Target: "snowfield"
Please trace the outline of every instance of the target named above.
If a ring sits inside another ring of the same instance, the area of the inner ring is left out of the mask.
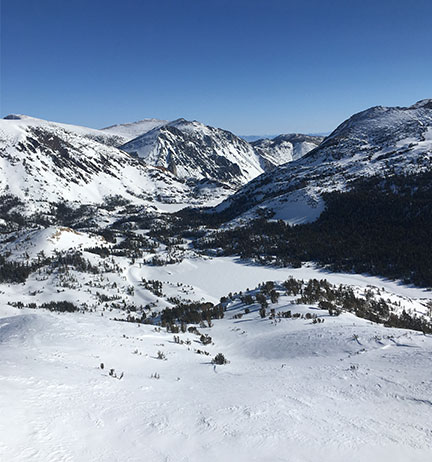
[[[95,130],[16,115],[0,120],[0,189],[2,193],[0,231],[0,462],[279,462],[430,462],[432,455],[432,291],[365,274],[332,273],[305,261],[315,259],[328,265],[357,250],[362,234],[341,253],[336,245],[327,261],[305,250],[299,258],[292,257],[287,235],[261,226],[239,233],[240,237],[213,239],[215,231],[246,224],[256,217],[297,224],[315,221],[325,208],[325,193],[348,190],[357,180],[392,173],[404,179],[417,178],[416,189],[427,189],[430,179],[413,175],[432,170],[432,100],[423,100],[408,108],[375,107],[350,117],[322,142],[316,137],[286,135],[251,145],[229,132],[182,119],[170,122],[152,119]],[[365,257],[364,266],[332,266],[395,275],[431,287],[426,220],[405,229],[397,219],[393,225],[403,230],[390,241],[386,222],[375,236],[385,236],[390,248],[382,257],[374,255],[382,246],[365,247],[375,258]],[[411,188],[407,200],[404,189],[396,199],[422,218],[430,213],[430,196],[416,196]],[[249,256],[257,261],[293,265],[297,268],[262,266],[232,257],[221,257],[223,253]],[[391,266],[406,262],[406,267],[388,273],[383,262],[388,254]],[[422,241],[418,247],[409,241],[411,227]],[[315,244],[338,242],[339,237],[314,239]],[[202,211],[180,210],[187,207],[214,207]],[[412,273],[424,272],[421,282]]]
[[[314,324],[310,318],[260,319],[257,303],[245,314],[245,305],[237,300],[229,303],[224,319],[213,321],[213,327],[199,328],[200,332],[212,336],[212,344],[203,346],[194,333],[178,333],[182,343],[176,343],[172,334],[157,326],[115,321],[116,312],[102,311],[101,305],[92,313],[52,313],[42,309],[13,308],[5,303],[12,300],[32,300],[30,292],[39,290],[38,301],[79,297],[91,303],[91,294],[81,290],[56,293],[54,279],[40,281],[32,277],[23,285],[1,285],[3,303],[0,309],[0,392],[2,407],[0,419],[0,460],[57,462],[62,461],[318,461],[429,461],[432,448],[432,402],[431,395],[432,337],[415,331],[387,328],[346,313],[334,318],[316,307],[290,304],[292,297],[282,295],[277,304],[269,306],[279,311],[317,315],[324,323]],[[136,284],[134,298],[144,302],[156,297],[137,285],[142,275],[164,281],[164,291],[178,294],[187,287],[190,298],[214,301],[227,292],[250,288],[265,280],[285,280],[291,274],[296,278],[326,277],[332,283],[351,284],[360,291],[371,285],[378,286],[385,297],[399,299],[413,310],[432,297],[430,292],[367,276],[331,274],[309,267],[294,270],[249,266],[229,258],[195,259],[164,267],[131,265],[124,269],[125,284]],[[214,367],[210,359],[220,352],[231,362]],[[120,275],[108,273],[103,276],[122,283]],[[159,350],[164,358],[158,359]]]

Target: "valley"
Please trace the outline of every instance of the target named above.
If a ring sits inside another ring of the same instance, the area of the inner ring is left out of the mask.
[[[99,130],[51,122],[22,115],[11,115],[0,121],[0,393],[3,411],[0,420],[0,458],[10,461],[192,461],[205,460],[308,461],[426,461],[430,459],[432,409],[430,372],[432,345],[432,280],[430,265],[432,111],[429,99],[405,108],[374,107],[350,117],[325,138],[291,134],[250,143],[231,133],[194,121],[149,119]]]

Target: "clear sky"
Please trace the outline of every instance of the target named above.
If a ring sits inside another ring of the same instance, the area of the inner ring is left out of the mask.
[[[99,128],[105,126],[153,117],[171,120],[180,117],[197,120],[241,134],[271,134],[291,132],[328,132],[353,113],[374,105],[409,105],[420,99],[432,97],[432,0],[333,0],[152,0],[1,0],[1,114],[24,113],[37,117]]]

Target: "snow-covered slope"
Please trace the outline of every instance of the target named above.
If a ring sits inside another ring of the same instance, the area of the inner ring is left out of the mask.
[[[148,118],[136,122],[121,124],[114,125],[101,129],[104,133],[111,134],[117,136],[123,140],[121,144],[123,144],[133,139],[146,133],[151,130],[162,126],[168,123],[168,120],[163,120],[152,118]]]
[[[293,223],[315,220],[323,209],[322,193],[349,188],[350,182],[357,179],[375,175],[398,174],[412,174],[432,169],[432,100],[423,100],[410,107],[374,107],[354,115],[343,123],[318,146],[300,159],[279,167],[255,179],[218,207],[218,211],[229,209],[233,215],[255,216],[258,208],[268,209],[275,213],[274,218],[285,219]]]
[[[283,134],[271,139],[260,139],[251,143],[255,150],[268,164],[268,168],[296,160],[302,157],[321,143],[324,137],[304,135],[302,134]]]
[[[50,126],[53,128],[61,128],[68,132],[73,133],[78,136],[85,138],[110,146],[118,146],[122,144],[126,141],[124,137],[113,133],[87,127],[48,121],[21,114],[11,114],[3,118],[6,120],[13,120],[17,121],[20,120],[24,123],[28,123],[28,125],[39,125]]]
[[[246,306],[236,294],[227,303],[223,319],[212,321],[213,327],[196,326],[202,334],[211,336],[210,343],[204,345],[199,335],[187,331],[174,335],[156,325],[115,321],[126,317],[126,313],[99,303],[80,313],[56,313],[41,308],[33,309],[8,306],[6,301],[16,304],[68,300],[78,303],[97,295],[133,297],[123,292],[131,282],[110,272],[90,275],[72,271],[58,275],[57,285],[47,286],[54,280],[43,273],[22,286],[0,285],[0,356],[2,411],[0,415],[0,459],[10,462],[105,461],[232,461],[315,461],[332,462],[355,461],[429,462],[432,447],[430,432],[432,409],[430,396],[432,345],[432,336],[411,330],[387,328],[345,312],[336,317],[314,305],[293,303],[295,298],[281,291],[278,301],[270,305],[276,315],[261,318],[257,302]],[[390,297],[408,309],[421,305],[418,297],[431,297],[428,293],[394,284],[395,294],[374,287],[382,297]],[[198,278],[196,292],[222,294],[217,278]],[[171,276],[179,294],[184,289],[184,268]],[[230,362],[224,365],[213,365],[210,360],[221,352]],[[133,265],[139,282],[147,269]],[[135,297],[144,297],[146,290],[136,284]],[[248,267],[249,283],[255,284],[254,267]],[[246,278],[236,284],[232,277],[229,285],[239,291]],[[262,267],[261,275],[270,279],[270,270]],[[355,293],[371,290],[361,283]],[[206,262],[201,262],[201,276],[205,276]],[[290,317],[278,316],[289,311]]]
[[[146,164],[164,167],[180,178],[193,178],[200,179],[205,178],[226,183],[232,186],[237,187],[248,182],[263,172],[262,161],[254,151],[250,144],[230,132],[208,126],[196,121],[187,121],[183,119],[178,119],[163,126],[152,130],[122,146],[124,150],[145,160]]]
[[[87,247],[106,246],[106,241],[102,236],[96,235],[89,236],[85,233],[70,229],[72,228],[51,226],[43,229],[31,230],[23,230],[16,236],[14,240],[3,245],[0,249],[0,254],[12,254],[14,259],[20,261],[29,261],[37,259],[38,255],[52,256],[57,252],[76,250],[82,250]]]
[[[17,197],[23,201],[28,209],[46,208],[50,202],[65,201],[83,203],[100,203],[108,196],[120,196],[131,201],[144,204],[149,200],[171,203],[176,202],[195,202],[193,189],[164,169],[144,165],[139,159],[135,159],[125,152],[97,141],[88,136],[87,129],[49,122],[29,117],[16,117],[0,120],[0,195],[8,194]]]

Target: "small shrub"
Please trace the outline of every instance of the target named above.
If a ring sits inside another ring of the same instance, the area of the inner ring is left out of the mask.
[[[212,363],[216,365],[223,365],[228,363],[227,359],[225,357],[222,353],[219,353],[213,358]]]

